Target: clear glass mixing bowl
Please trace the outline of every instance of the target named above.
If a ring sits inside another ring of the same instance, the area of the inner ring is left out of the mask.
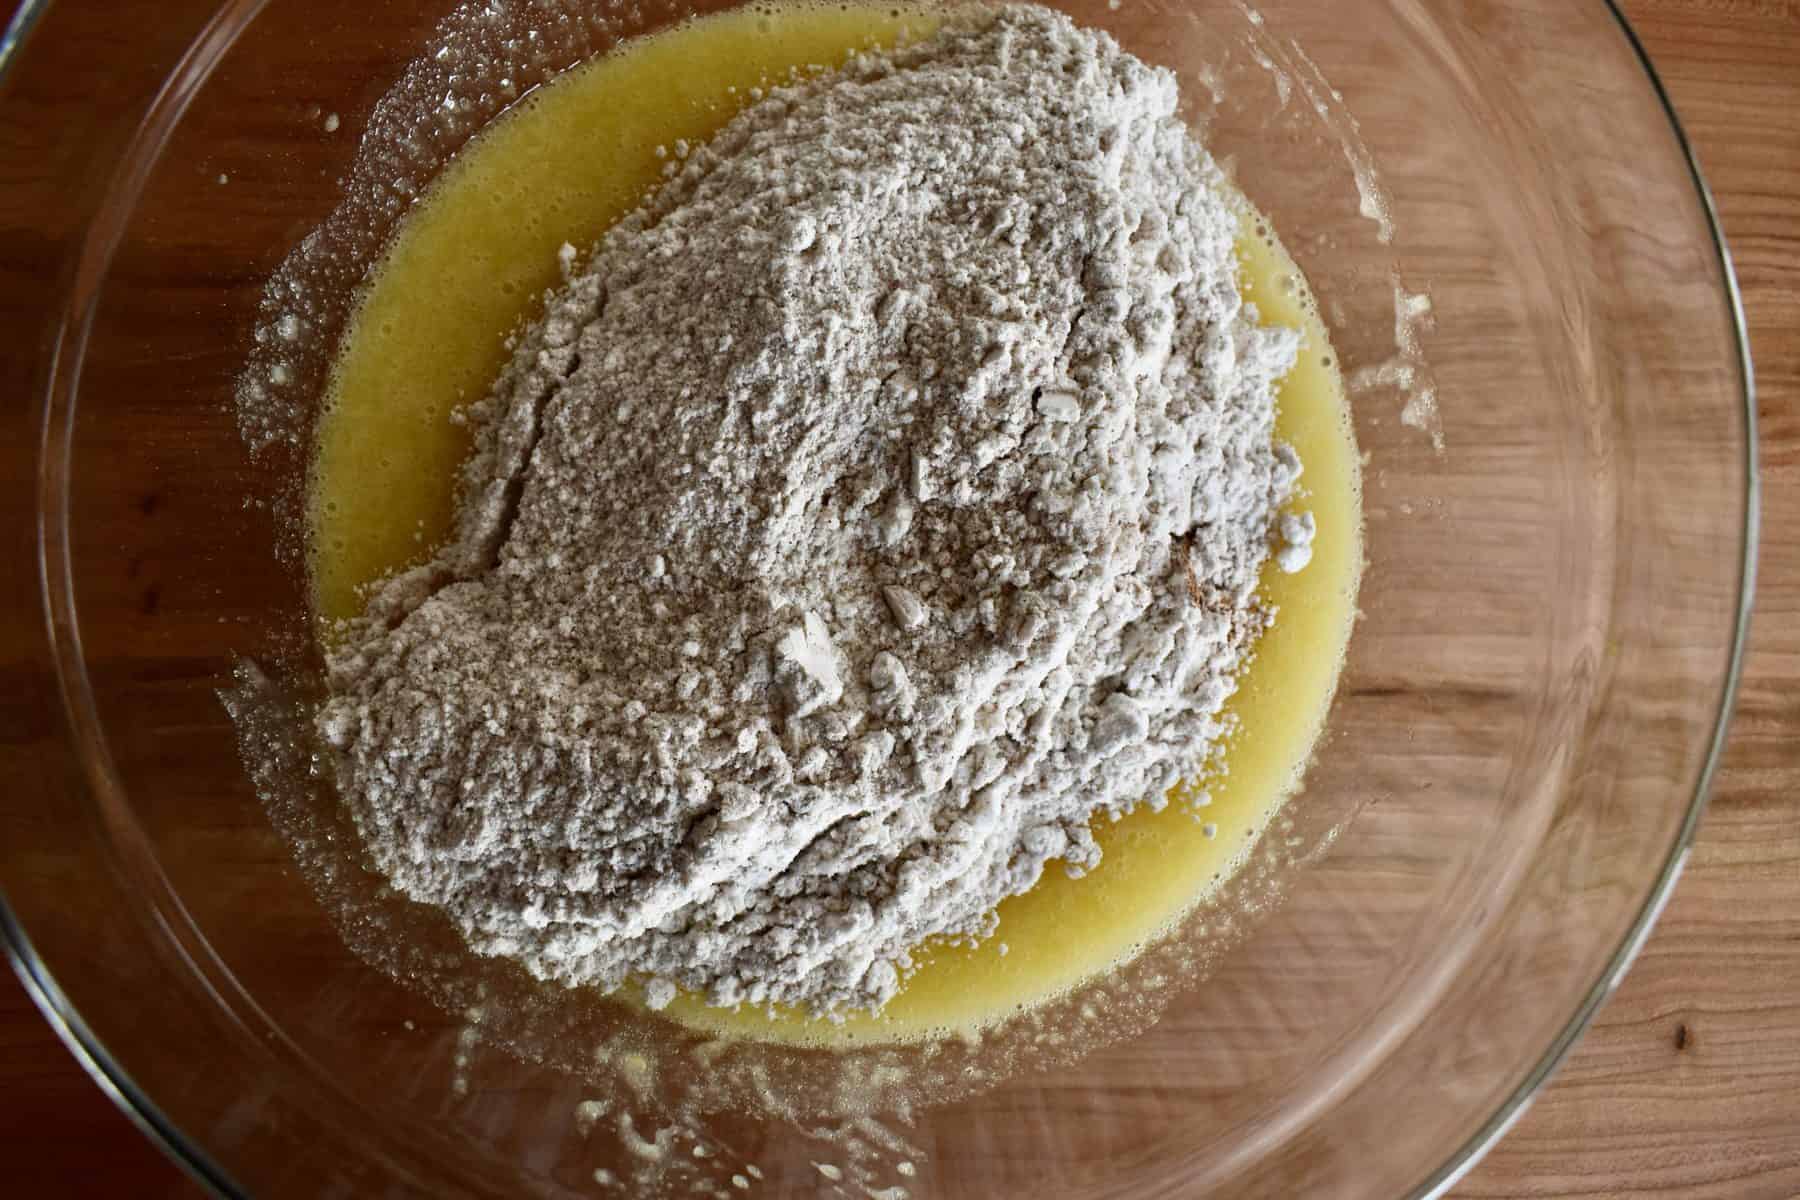
[[[639,1060],[595,1052],[627,1018],[558,1012],[543,996],[457,991],[455,948],[423,946],[416,978],[404,983],[355,954],[360,918],[319,902],[247,778],[219,695],[238,659],[291,660],[306,641],[301,582],[273,553],[298,453],[250,464],[230,404],[271,270],[355,186],[356,144],[412,118],[376,106],[406,66],[439,110],[407,150],[422,181],[506,96],[430,55],[450,23],[493,44],[522,89],[630,32],[664,25],[711,1],[497,0],[450,17],[450,0],[165,0],[140,20],[105,4],[31,6],[14,21],[0,106],[0,257],[11,412],[5,443],[4,804],[0,858],[9,947],[45,1011],[106,1089],[195,1173],[226,1194],[591,1196],[660,1153],[670,1194],[917,1197],[1392,1196],[1440,1192],[1518,1115],[1625,970],[1681,868],[1724,729],[1750,593],[1755,513],[1750,375],[1730,267],[1692,158],[1633,36],[1610,5],[1566,0],[1070,1],[1070,12],[1180,73],[1192,116],[1311,277],[1349,375],[1366,463],[1368,559],[1361,620],[1319,760],[1256,868],[1280,878],[1282,904],[1207,915],[1162,959],[1155,1012],[1132,1011],[1129,980],[1092,989],[1101,1032],[1037,1027],[1038,1040],[1090,1051],[1026,1052],[1000,1035],[898,1064],[930,1089],[892,1088],[852,1118],[826,1104],[693,1106],[661,1127],[647,1100],[627,1138],[617,1098],[647,1086]],[[775,1076],[779,1089],[844,1069],[810,1053],[700,1049],[655,1089]]]

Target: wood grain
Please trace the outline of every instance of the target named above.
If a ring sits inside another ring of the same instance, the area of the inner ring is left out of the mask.
[[[1800,5],[1782,0],[1633,0],[1624,4],[1677,106],[1716,196],[1744,294],[1759,385],[1763,516],[1756,618],[1728,754],[1687,873],[1633,970],[1548,1090],[1455,1194],[1470,1198],[1667,1196],[1753,1200],[1800,1197]]]
[[[1634,970],[1544,1096],[1455,1194],[1467,1197],[1615,1197],[1659,1195],[1754,1200],[1800,1197],[1800,4],[1785,0],[1630,0],[1625,4],[1686,121],[1718,200],[1743,286],[1759,376],[1764,512],[1758,615],[1730,750],[1687,875]],[[198,1196],[202,1193],[159,1155],[88,1081],[14,982],[0,983],[0,1146],[8,1195]]]

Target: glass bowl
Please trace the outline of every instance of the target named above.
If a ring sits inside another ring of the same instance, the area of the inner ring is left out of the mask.
[[[645,1019],[473,973],[455,946],[420,941],[412,963],[368,961],[382,909],[341,829],[313,825],[297,868],[288,811],[258,798],[221,698],[238,664],[304,660],[308,621],[290,542],[296,447],[250,461],[231,406],[237,376],[255,356],[266,283],[292,247],[363,186],[357,149],[411,131],[404,158],[416,188],[507,98],[440,46],[482,41],[522,90],[617,40],[715,6],[708,0],[365,3],[361,0],[166,0],[143,22],[98,5],[25,5],[8,32],[0,107],[6,380],[18,397],[5,442],[4,844],[5,936],[28,987],[101,1085],[198,1177],[229,1195],[690,1195],[938,1197],[1398,1196],[1444,1191],[1520,1113],[1629,965],[1681,869],[1726,725],[1751,590],[1756,498],[1750,373],[1732,273],[1703,184],[1641,48],[1610,4],[1544,0],[1069,1],[1068,11],[1180,74],[1191,117],[1310,277],[1349,378],[1365,466],[1367,562],[1359,625],[1317,762],[1234,892],[1127,970],[984,1039],[848,1054],[685,1040]],[[364,205],[337,276],[312,281],[342,301],[403,204]]]

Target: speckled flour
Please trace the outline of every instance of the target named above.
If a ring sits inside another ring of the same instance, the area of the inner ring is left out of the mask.
[[[541,978],[611,987],[637,977],[656,1006],[684,986],[718,1004],[790,1002],[829,1012],[884,1004],[925,938],[988,936],[998,901],[1031,887],[1052,860],[1078,873],[1098,861],[1089,821],[1150,802],[1199,769],[1222,733],[1220,710],[1266,621],[1254,588],[1268,555],[1297,570],[1309,557],[1310,517],[1280,514],[1300,465],[1273,437],[1273,384],[1293,364],[1296,334],[1256,328],[1236,289],[1235,230],[1217,168],[1175,117],[1176,81],[1049,11],[1021,6],[962,16],[929,41],[766,96],[704,147],[674,146],[666,185],[604,238],[583,270],[567,250],[564,283],[470,419],[476,434],[453,539],[429,564],[387,581],[329,658],[331,693],[317,720],[374,863],[406,895],[441,907],[478,952],[516,957]]]

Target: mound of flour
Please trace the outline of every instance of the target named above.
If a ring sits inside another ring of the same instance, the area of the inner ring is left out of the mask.
[[[526,331],[492,393],[469,412],[478,448],[465,469],[457,534],[430,564],[388,581],[329,660],[331,692],[317,723],[375,864],[404,894],[442,908],[478,952],[516,957],[541,978],[611,987],[635,976],[659,1006],[683,986],[719,1004],[793,1002],[826,1012],[881,1006],[894,992],[921,940],[991,934],[997,902],[1030,887],[1053,861],[1079,873],[1098,861],[1089,821],[1162,798],[1206,759],[1236,675],[1268,618],[1253,593],[1268,554],[1304,566],[1311,520],[1278,514],[1300,470],[1293,452],[1272,439],[1273,384],[1294,361],[1295,334],[1257,329],[1235,286],[1234,228],[1216,167],[1176,118],[1176,81],[1044,9],[1016,7],[963,16],[929,41],[766,96],[707,145],[677,154],[660,193],[608,234]]]

